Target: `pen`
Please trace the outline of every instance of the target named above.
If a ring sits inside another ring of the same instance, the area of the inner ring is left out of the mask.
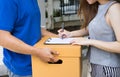
[[[64,26],[65,26],[63,22],[61,26],[62,27],[62,31],[64,31]]]
[[[64,25],[65,27],[64,23],[62,23],[61,27],[62,29],[62,33],[64,30]],[[64,36],[63,34],[61,38],[62,38],[63,40]]]

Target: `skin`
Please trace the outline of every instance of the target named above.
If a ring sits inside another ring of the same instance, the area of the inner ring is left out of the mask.
[[[47,62],[55,62],[59,59],[55,58],[55,56],[59,54],[58,52],[53,50],[49,48],[36,48],[25,43],[19,39],[13,36],[13,34],[12,36],[10,32],[2,30],[0,30],[0,45],[3,46],[3,47],[8,49],[14,52],[22,54],[34,55],[41,59],[42,61]],[[54,34],[49,32],[44,29],[42,29],[42,35],[45,36],[58,36]]]
[[[109,9],[105,17],[106,19],[107,24],[112,27],[115,33],[115,35],[117,39],[117,41],[112,42],[108,42],[97,40],[89,39],[81,37],[89,34],[87,29],[83,29],[75,31],[70,32],[65,30],[64,32],[61,32],[61,30],[58,30],[59,34],[59,38],[60,37],[64,34],[64,38],[69,37],[79,36],[79,38],[77,38],[71,41],[72,45],[85,45],[89,46],[90,45],[106,51],[108,52],[119,53],[120,53],[120,29],[119,31],[120,27],[120,20],[119,22],[120,18],[120,3],[115,3],[117,4],[113,4]],[[87,0],[89,4],[93,4],[97,1],[102,5],[103,4],[105,4],[110,0]]]
[[[90,4],[94,4],[97,0],[88,0],[86,1]]]

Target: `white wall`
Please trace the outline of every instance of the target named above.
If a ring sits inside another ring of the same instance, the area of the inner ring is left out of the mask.
[[[53,8],[56,9],[60,9],[60,1],[58,0],[54,0],[53,3]]]
[[[45,14],[45,5],[44,0],[38,0],[39,8],[40,6],[41,16],[41,23],[42,27],[46,27],[46,23]]]

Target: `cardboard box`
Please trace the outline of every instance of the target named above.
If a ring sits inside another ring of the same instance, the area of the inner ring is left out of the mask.
[[[34,56],[32,56],[32,63],[33,77],[81,77],[81,46],[64,45],[44,45],[44,41],[49,37],[43,37],[41,41],[38,42],[35,46],[35,47],[42,48],[46,47],[51,48],[59,52],[61,54],[57,57],[60,59],[60,63],[54,64],[52,64],[46,63],[42,61],[38,58]]]

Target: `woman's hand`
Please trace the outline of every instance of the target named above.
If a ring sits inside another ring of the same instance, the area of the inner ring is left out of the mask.
[[[74,45],[82,45],[89,46],[91,42],[91,40],[87,38],[79,37],[81,38],[76,38],[71,41],[71,44]]]
[[[61,29],[59,30],[58,31],[59,34],[58,34],[60,38],[67,38],[72,37],[71,34],[71,32],[66,30]]]

